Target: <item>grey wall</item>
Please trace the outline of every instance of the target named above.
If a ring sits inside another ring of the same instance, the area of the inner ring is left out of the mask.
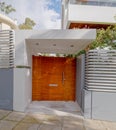
[[[85,76],[84,78],[85,72],[85,68],[84,70],[85,66],[85,55],[84,54],[82,55],[78,57],[77,56],[76,67],[76,100],[82,109],[82,91],[84,87],[84,80]]]
[[[84,113],[84,117],[87,118],[92,118],[92,91],[88,91],[84,89],[83,88],[82,95],[82,102],[83,106],[82,104],[82,109]]]
[[[116,93],[114,92],[115,93],[111,92],[97,92],[93,91],[92,94],[92,118],[94,119],[107,120],[112,121],[116,121]]]
[[[116,93],[114,92],[105,92],[95,91],[91,91],[83,90],[83,99],[84,103],[83,110],[85,119],[86,118],[96,119],[110,121],[116,121]]]
[[[13,69],[0,69],[0,109],[4,109],[11,110],[13,109]]]

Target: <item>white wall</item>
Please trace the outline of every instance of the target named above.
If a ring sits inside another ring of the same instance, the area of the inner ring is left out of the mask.
[[[80,23],[85,22],[89,23],[93,22],[98,23],[104,23],[109,24],[113,23],[112,24],[116,23],[116,19],[115,21],[114,17],[116,14],[116,8],[114,7],[108,7],[96,6],[80,5],[73,4],[69,4],[68,9],[69,7],[68,12],[68,22],[67,19],[65,19],[65,23],[64,21],[65,24],[67,20],[67,26],[69,23],[70,22],[76,22]]]
[[[25,77],[26,79],[26,69],[21,69],[15,68],[14,71],[14,86],[13,101],[13,110],[18,111],[24,111],[27,105],[26,101],[26,97],[25,99],[26,96],[25,93],[27,92],[25,91],[26,87],[25,85],[26,85]]]
[[[31,69],[23,68],[15,68],[14,71],[14,86],[13,103],[13,109],[16,111],[24,111],[28,105],[31,101],[32,89],[31,80],[32,82],[31,73]],[[25,39],[31,37],[31,35],[36,34],[36,31],[22,31],[19,30],[15,31],[15,60],[14,62],[15,66],[22,65],[26,65],[31,66],[31,55],[29,53],[28,48],[28,44],[26,47]]]

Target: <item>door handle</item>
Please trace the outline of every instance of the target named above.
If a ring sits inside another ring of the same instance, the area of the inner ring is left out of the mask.
[[[65,77],[65,75],[63,71],[62,73],[62,83],[64,86],[64,81],[66,80]]]

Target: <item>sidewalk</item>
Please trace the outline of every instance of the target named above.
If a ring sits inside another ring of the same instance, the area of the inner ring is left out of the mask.
[[[14,112],[2,110],[0,110],[0,130],[116,130],[116,124],[115,122],[111,122],[95,120],[84,119],[83,116],[77,115],[75,116],[71,115],[63,116],[43,114],[31,113],[26,113]]]

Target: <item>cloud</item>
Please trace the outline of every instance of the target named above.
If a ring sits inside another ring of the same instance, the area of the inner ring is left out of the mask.
[[[60,29],[61,25],[61,20],[60,15],[57,10],[54,10],[56,9],[50,6],[53,5],[53,2],[57,2],[58,4],[58,1],[56,0],[17,0],[19,1],[15,0],[6,0],[6,3],[12,4],[13,7],[16,8],[16,12],[15,13],[11,13],[10,16],[14,19],[16,18],[19,24],[24,22],[24,19],[27,17],[29,17],[35,21],[36,25],[34,29]]]

